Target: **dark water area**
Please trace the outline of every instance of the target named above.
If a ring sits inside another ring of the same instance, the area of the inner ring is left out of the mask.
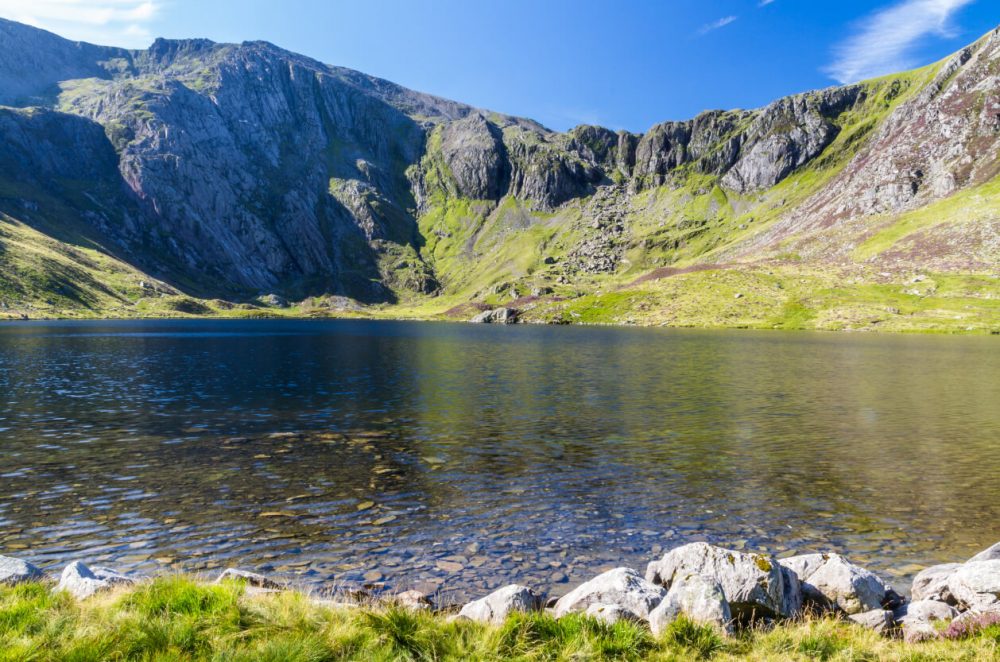
[[[838,551],[884,575],[900,590],[922,565],[964,559],[1000,539],[1000,340],[995,338],[694,331],[351,321],[153,321],[0,324],[0,553],[24,557],[52,570],[77,559],[135,572],[205,572],[227,566],[260,570],[303,585],[438,589],[445,600],[458,600],[516,580],[557,594],[605,569],[624,564],[641,569],[661,550],[697,540],[781,555],[811,551]]]

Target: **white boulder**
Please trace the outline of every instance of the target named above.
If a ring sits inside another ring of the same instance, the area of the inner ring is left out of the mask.
[[[895,592],[877,576],[869,571],[851,563],[839,554],[807,554],[779,560],[781,564],[795,573],[800,581],[805,601],[822,608],[854,614],[885,608],[898,599]]]
[[[723,633],[732,633],[732,617],[729,606],[721,586],[715,580],[696,574],[675,576],[667,595],[663,600],[649,615],[649,622],[653,634],[658,636],[671,623],[682,615],[696,623],[713,626]]]
[[[627,568],[618,568],[608,571],[579,586],[555,602],[554,613],[557,618],[567,614],[585,612],[592,605],[616,605],[633,613],[642,619],[647,620],[651,611],[660,603],[666,594],[666,590],[645,580],[634,570]]]
[[[79,600],[85,599],[98,592],[110,589],[118,585],[127,585],[135,583],[134,579],[120,574],[107,568],[99,567],[90,568],[79,560],[68,565],[62,572],[56,591],[67,591]]]
[[[490,594],[485,597],[466,604],[459,613],[459,617],[475,621],[497,625],[502,624],[510,613],[538,611],[543,607],[543,600],[529,588],[519,585],[509,585]]]
[[[669,588],[679,576],[700,575],[717,583],[722,589],[733,616],[741,620],[757,616],[770,617],[789,617],[796,614],[801,604],[801,596],[797,578],[790,573],[783,571],[777,560],[763,555],[733,551],[703,543],[691,543],[667,552],[661,560],[650,563],[646,573],[646,580]]]
[[[29,562],[12,557],[4,556],[0,556],[0,584],[14,585],[19,583],[39,580],[43,578],[44,574],[40,569]]]

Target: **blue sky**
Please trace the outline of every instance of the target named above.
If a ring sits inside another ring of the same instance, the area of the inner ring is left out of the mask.
[[[73,39],[142,48],[155,37],[206,37],[219,41],[265,40],[329,63],[354,68],[414,88],[501,112],[530,117],[560,131],[583,122],[640,131],[662,120],[688,118],[707,108],[757,107],[783,95],[930,63],[969,43],[1000,23],[1000,2],[993,0],[663,0],[600,2],[593,0],[355,0],[0,0],[0,16],[41,26]]]

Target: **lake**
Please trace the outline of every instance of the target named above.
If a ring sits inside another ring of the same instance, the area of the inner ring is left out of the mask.
[[[559,594],[603,569],[625,564],[640,569],[660,551],[694,540],[777,554],[835,550],[882,574],[901,590],[923,565],[964,559],[1000,539],[1000,338],[521,326],[355,321],[128,321],[0,324],[0,552],[23,557],[54,571],[74,559],[131,571],[207,573],[232,564],[311,586],[438,590],[445,601],[456,601],[514,581]]]

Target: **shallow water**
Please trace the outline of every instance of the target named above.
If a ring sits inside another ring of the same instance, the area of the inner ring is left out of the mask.
[[[383,584],[389,589],[440,589],[445,600],[457,600],[515,580],[559,594],[603,569],[624,563],[642,569],[658,550],[697,540],[775,553],[837,550],[887,576],[902,590],[921,565],[964,559],[1000,538],[1000,342],[997,338],[691,331],[560,327],[507,327],[367,321],[150,321],[0,324],[0,549],[54,569],[75,558],[127,570],[204,572],[232,564],[320,587]]]

